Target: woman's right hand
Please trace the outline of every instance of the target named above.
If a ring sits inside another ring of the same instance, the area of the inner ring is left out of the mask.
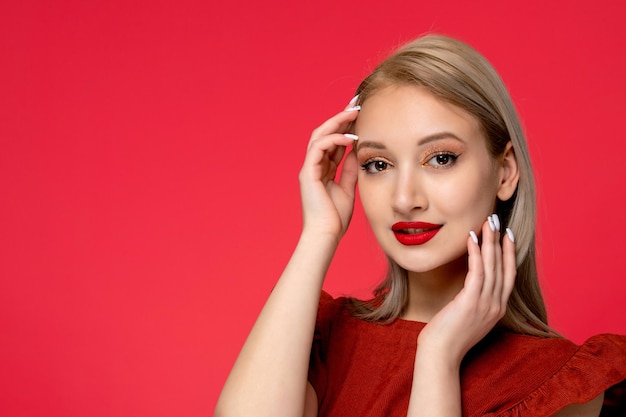
[[[357,174],[357,160],[352,152],[345,159],[340,180],[334,182],[338,167],[353,139],[344,135],[359,112],[346,110],[330,119],[313,132],[303,166],[299,175],[304,215],[304,230],[287,266],[273,288],[241,351],[225,384],[216,408],[215,416],[302,416],[305,408],[310,415],[317,415],[315,391],[306,384],[316,319],[323,282],[340,237],[345,233],[352,214]]]
[[[334,237],[338,240],[345,234],[353,212],[355,191],[358,169],[357,161],[353,151],[349,152],[343,163],[340,177],[336,180],[337,170],[348,147],[354,142],[354,138],[344,135],[358,115],[358,109],[349,108],[331,118],[313,131],[308,147],[304,163],[299,175],[303,212],[304,223],[303,230],[327,234]]]

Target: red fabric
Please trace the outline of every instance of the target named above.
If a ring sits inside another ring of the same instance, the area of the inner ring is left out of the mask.
[[[463,416],[548,416],[570,404],[587,402],[606,390],[603,416],[626,416],[626,336],[600,335],[591,338],[580,347],[565,339],[548,339],[516,334],[504,329],[494,329],[484,340],[470,351],[464,360],[461,371]],[[311,356],[309,379],[318,396],[320,416],[382,416],[386,417],[406,416],[412,382],[414,358],[417,347],[417,336],[426,324],[398,319],[390,325],[380,325],[353,318],[348,310],[345,298],[332,299],[330,295],[322,293]]]

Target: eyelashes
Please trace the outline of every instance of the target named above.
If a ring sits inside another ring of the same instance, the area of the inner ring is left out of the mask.
[[[384,171],[388,169],[392,165],[384,160],[378,159],[371,159],[360,165],[361,169],[368,173],[372,174]]]
[[[441,152],[437,152],[433,155],[428,158],[425,164],[432,166],[437,167],[443,168],[451,166],[455,164],[459,156],[459,155],[451,152],[443,151]]]
[[[455,165],[460,155],[458,153],[447,151],[435,151],[437,152],[430,153],[423,159],[420,165],[426,167],[431,167],[435,169],[444,169],[449,168]],[[372,157],[361,164],[361,169],[369,174],[375,174],[383,172],[393,167],[393,165],[385,159],[380,157]]]

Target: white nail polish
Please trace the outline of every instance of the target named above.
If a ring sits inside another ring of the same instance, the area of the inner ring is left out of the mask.
[[[511,242],[515,242],[515,238],[513,233],[511,229],[510,228],[506,228],[506,232],[508,237],[511,241]]]
[[[494,214],[491,216],[497,231],[500,231],[501,229],[501,224],[499,218],[497,214]]]
[[[496,231],[496,227],[493,218],[492,220],[492,216],[488,216],[488,218],[487,218],[489,226],[492,232],[494,232]]]
[[[478,240],[477,236],[474,231],[471,231],[469,232],[472,239],[476,244],[478,244]]]
[[[355,111],[359,111],[361,108],[361,106],[353,106],[351,107],[346,109],[346,111],[350,111],[348,112]]]
[[[358,94],[352,98],[349,103],[349,106],[353,106],[357,101],[359,96]]]
[[[358,136],[353,134],[347,133],[346,133],[343,135],[347,138],[354,140],[358,140],[359,138]]]

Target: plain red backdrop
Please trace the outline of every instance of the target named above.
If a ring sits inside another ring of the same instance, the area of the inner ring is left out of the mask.
[[[301,221],[297,175],[311,130],[346,104],[361,79],[394,47],[424,32],[440,32],[464,39],[486,55],[504,77],[524,122],[537,174],[541,275],[553,326],[578,343],[599,332],[626,333],[625,319],[623,182],[626,177],[624,119],[626,88],[626,32],[623,27],[626,8],[623,1],[444,2],[391,1],[321,2],[93,1],[41,1],[3,2],[0,21],[0,412],[4,416],[206,416],[212,413],[219,391],[248,331],[297,240]],[[325,286],[330,293],[366,295],[383,273],[383,260],[358,206],[353,225],[341,246]]]

